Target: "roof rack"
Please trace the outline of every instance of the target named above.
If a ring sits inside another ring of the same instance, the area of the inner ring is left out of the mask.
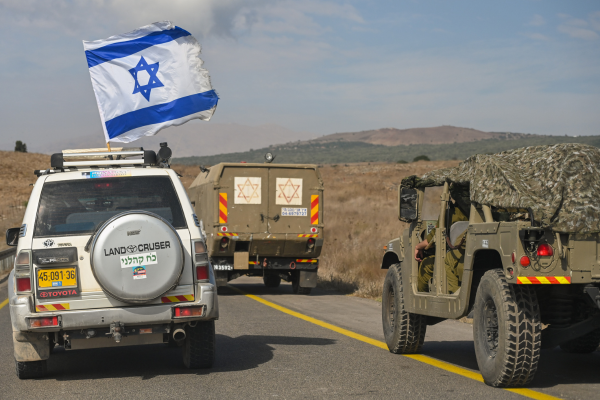
[[[61,153],[56,153],[51,156],[51,167],[56,168],[83,167],[94,166],[123,166],[146,165],[156,165],[156,153],[151,150],[145,150],[142,148],[117,148],[112,151],[98,151],[103,149],[93,149],[65,150]]]

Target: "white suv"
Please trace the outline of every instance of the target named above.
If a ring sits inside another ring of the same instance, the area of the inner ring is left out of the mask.
[[[44,375],[48,358],[56,344],[68,350],[160,343],[166,342],[183,347],[183,363],[189,368],[210,368],[214,360],[215,339],[214,320],[218,319],[218,304],[214,276],[206,251],[205,237],[185,190],[176,173],[167,166],[172,151],[163,143],[159,152],[138,150],[103,152],[65,152],[52,155],[52,169],[35,172],[38,176],[29,200],[22,227],[7,230],[7,243],[17,247],[15,266],[9,280],[9,300],[17,375],[21,378],[36,378]]]

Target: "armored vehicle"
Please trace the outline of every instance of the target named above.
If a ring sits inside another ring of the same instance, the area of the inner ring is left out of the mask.
[[[262,276],[266,287],[278,287],[282,279],[292,283],[293,293],[308,295],[317,282],[318,258],[321,252],[324,238],[323,219],[323,183],[317,165],[256,163],[220,163],[202,171],[189,188],[190,197],[206,234],[209,254],[216,275],[217,285],[222,286],[241,275]]]
[[[523,386],[531,382],[537,369],[541,349],[558,347],[570,353],[590,353],[597,350],[600,341],[600,149],[571,143],[552,146],[538,146],[509,151],[493,155],[477,155],[466,160],[457,167],[433,171],[420,178],[413,176],[404,179],[399,189],[399,219],[411,224],[401,235],[387,243],[381,267],[388,270],[383,289],[382,319],[386,342],[392,353],[417,353],[422,347],[427,326],[449,319],[465,317],[472,311],[475,353],[485,383],[497,387]]]
[[[17,375],[21,378],[36,378],[44,375],[47,361],[57,343],[68,350],[148,344],[168,342],[172,345],[182,347],[184,364],[189,368],[209,368],[214,361],[214,320],[219,317],[215,280],[208,259],[205,240],[184,187],[175,172],[167,166],[172,151],[164,143],[158,153],[136,149],[117,151],[67,151],[52,155],[50,169],[40,171],[28,202],[22,226],[7,230],[7,244],[18,247],[15,265],[9,279],[8,292]]]

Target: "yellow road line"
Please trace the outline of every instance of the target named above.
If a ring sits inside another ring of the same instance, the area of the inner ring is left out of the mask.
[[[351,331],[308,316],[291,310],[254,295],[248,294],[233,286],[229,286],[238,292],[258,302],[282,312],[346,336],[367,343],[385,350],[389,351],[387,344],[385,343]],[[415,354],[408,354],[403,356],[444,370],[453,373],[481,382],[484,382],[481,374],[461,367],[423,355]],[[529,398],[541,400],[559,399],[559,398],[529,389],[520,388],[514,389],[503,389]]]
[[[9,300],[8,298],[6,299],[1,303],[0,304],[0,309],[1,309],[8,304]]]

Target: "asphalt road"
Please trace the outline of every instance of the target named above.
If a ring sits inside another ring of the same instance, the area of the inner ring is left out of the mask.
[[[342,295],[335,292],[316,290],[312,296],[292,296],[290,284],[283,284],[279,289],[266,289],[257,278],[240,278],[231,285],[258,298],[251,298],[229,288],[219,297],[221,317],[217,324],[217,358],[213,369],[204,371],[190,371],[183,367],[180,350],[162,345],[56,352],[48,362],[48,377],[41,380],[19,381],[14,372],[9,306],[0,309],[0,399],[33,398],[53,399],[90,398],[124,399],[255,398],[405,398],[516,399],[525,396],[543,398],[547,395],[571,399],[600,398],[600,352],[583,356],[566,354],[558,350],[543,351],[540,367],[530,390],[514,392],[491,388],[469,376],[478,376],[472,341],[472,326],[451,320],[429,327],[423,351],[426,356],[419,360],[392,354],[379,347],[383,339],[379,303]],[[7,298],[5,283],[0,285],[0,303]],[[267,300],[270,304],[262,304],[257,299]],[[286,309],[275,309],[276,304]]]

